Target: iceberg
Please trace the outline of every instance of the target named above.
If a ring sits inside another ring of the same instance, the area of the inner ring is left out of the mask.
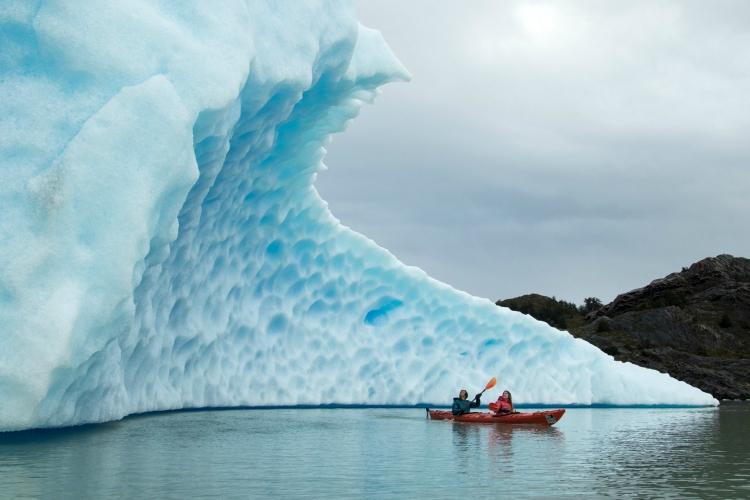
[[[478,387],[495,374],[520,402],[554,404],[637,404],[716,405],[713,397],[661,373],[618,362],[585,342],[525,316],[451,288],[404,264],[372,241],[339,224],[313,186],[332,134],[343,131],[363,105],[373,102],[382,84],[411,78],[377,31],[359,25],[353,1],[197,1],[176,4],[165,0],[72,3],[61,0],[6,0],[0,8],[0,365],[0,431],[110,421],[134,413],[183,408],[280,405],[441,403],[463,388]]]

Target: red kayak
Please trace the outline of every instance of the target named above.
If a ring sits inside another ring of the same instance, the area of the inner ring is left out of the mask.
[[[561,419],[566,409],[557,409],[555,410],[534,412],[532,413],[519,413],[505,414],[498,416],[493,413],[467,413],[454,418],[452,411],[428,410],[431,420],[443,420],[452,419],[457,422],[470,422],[500,424],[534,424],[551,426]]]

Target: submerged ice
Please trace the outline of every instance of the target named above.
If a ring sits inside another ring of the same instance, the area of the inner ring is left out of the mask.
[[[165,0],[72,4],[59,0],[8,0],[0,9],[0,290],[0,430],[99,422],[147,411],[206,406],[327,404],[404,404],[445,402],[461,388],[477,387],[496,374],[519,402],[567,404],[715,404],[713,397],[661,373],[617,362],[591,345],[525,316],[456,290],[406,266],[370,240],[339,224],[312,186],[332,133],[342,131],[363,105],[373,101],[381,84],[410,78],[377,32],[358,25],[351,1],[262,2],[206,0],[177,5]]]

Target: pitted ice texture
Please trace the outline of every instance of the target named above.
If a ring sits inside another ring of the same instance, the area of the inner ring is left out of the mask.
[[[6,0],[0,8],[0,411],[0,431],[114,420],[132,413],[191,407],[250,405],[385,404],[444,403],[461,388],[479,387],[496,374],[518,402],[568,404],[715,404],[713,397],[663,374],[615,361],[594,347],[535,320],[454,289],[404,265],[372,241],[339,224],[312,186],[332,133],[342,131],[385,82],[410,79],[379,33],[358,25],[352,1],[198,1],[176,4],[162,0],[91,2]]]

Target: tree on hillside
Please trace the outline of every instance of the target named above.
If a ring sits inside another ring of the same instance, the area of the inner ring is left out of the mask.
[[[589,297],[584,299],[584,304],[578,308],[581,315],[585,315],[591,312],[596,311],[604,306],[601,300],[595,297]]]

